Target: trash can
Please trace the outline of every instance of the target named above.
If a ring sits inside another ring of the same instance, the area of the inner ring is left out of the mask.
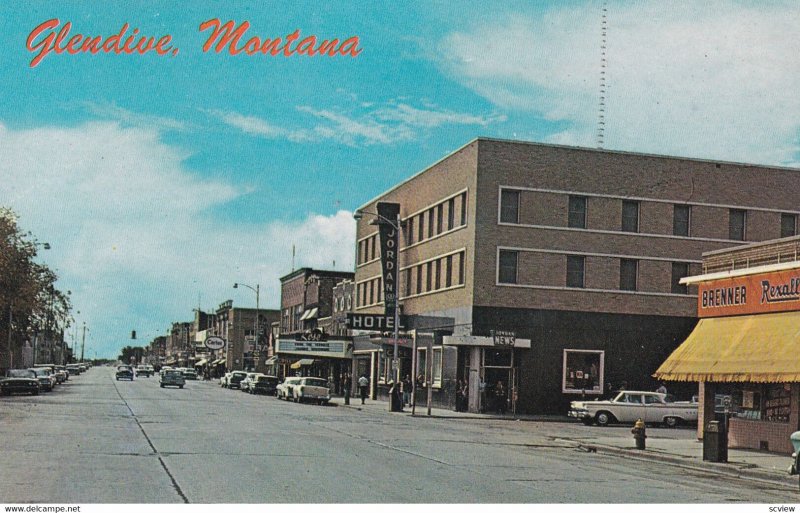
[[[711,421],[706,426],[703,437],[703,460],[712,462],[727,463],[728,459],[727,448],[727,432],[725,429],[725,424],[718,421]]]

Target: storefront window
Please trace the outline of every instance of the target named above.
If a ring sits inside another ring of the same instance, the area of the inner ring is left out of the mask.
[[[598,350],[577,350],[565,349],[563,363],[562,393],[571,393],[602,394],[603,388],[604,360],[604,351]]]
[[[789,422],[791,395],[791,386],[787,384],[774,384],[770,385],[759,385],[747,386],[733,394],[733,405],[732,410],[738,417],[753,420],[761,420],[773,422]],[[715,404],[715,409],[719,408]]]
[[[434,387],[440,387],[442,380],[442,347],[437,347],[433,348],[432,357],[433,358],[432,365],[432,372],[433,374],[432,379]]]
[[[427,348],[418,348],[417,369],[417,375],[422,383],[427,383],[430,379],[433,387],[440,387],[442,382],[442,347],[434,347],[432,350],[432,375],[428,376],[427,357]]]

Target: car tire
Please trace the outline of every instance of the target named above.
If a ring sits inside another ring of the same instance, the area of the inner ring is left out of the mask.
[[[664,420],[664,425],[668,428],[675,428],[680,424],[680,420],[676,417],[666,417]]]
[[[161,385],[160,383],[160,387],[163,388],[166,386],[162,383]]]
[[[179,388],[182,389],[184,388],[184,385],[179,385]]]
[[[587,426],[591,426],[594,422],[595,421],[591,418],[589,417],[585,417],[581,419],[582,423]]]
[[[294,394],[294,402],[299,404],[301,401],[298,395]]]
[[[39,395],[39,390],[35,390],[31,392],[32,395],[37,396]]]
[[[600,411],[602,412],[598,412],[595,419],[598,425],[602,427],[606,427],[607,426],[614,421],[614,417],[611,413],[604,411]]]

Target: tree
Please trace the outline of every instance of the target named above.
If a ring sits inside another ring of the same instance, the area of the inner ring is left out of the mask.
[[[0,337],[0,350],[4,355],[2,363],[6,368],[21,365],[20,350],[24,340],[37,333],[48,333],[51,341],[60,338],[63,344],[63,331],[69,327],[71,306],[69,296],[56,288],[57,275],[50,268],[35,261],[38,246],[46,246],[37,242],[30,232],[22,232],[19,228],[16,215],[11,209],[0,207]]]

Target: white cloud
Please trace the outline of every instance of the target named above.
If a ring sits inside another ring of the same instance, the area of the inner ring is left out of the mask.
[[[172,130],[183,131],[189,128],[184,122],[171,118],[140,113],[128,110],[108,102],[86,102],[80,103],[88,112],[98,117],[118,121],[127,126],[135,126],[145,128],[152,128],[160,130]]]
[[[0,124],[0,205],[12,207],[20,216],[20,225],[53,248],[40,254],[44,262],[59,271],[61,288],[72,290],[73,304],[90,327],[95,349],[129,344],[129,331],[136,328],[143,340],[164,332],[172,321],[190,320],[199,295],[204,309],[230,298],[242,306],[254,306],[255,300],[246,290],[232,290],[233,282],[258,283],[262,286],[261,305],[276,308],[279,303],[279,277],[291,271],[292,244],[297,247],[296,267],[311,266],[329,269],[353,270],[355,223],[350,213],[343,211],[331,216],[311,215],[293,222],[273,222],[265,219],[242,224],[214,219],[212,210],[240,197],[246,191],[229,183],[198,177],[183,167],[187,153],[162,141],[156,130],[124,126],[111,122],[95,122],[69,128],[58,127],[12,130]]]
[[[505,121],[507,117],[500,115],[478,115],[454,112],[428,104],[424,110],[404,103],[391,102],[387,105],[377,106],[371,103],[359,103],[359,107],[366,112],[352,113],[337,109],[320,109],[305,105],[296,107],[297,111],[311,116],[310,128],[282,128],[256,116],[218,110],[206,110],[208,114],[250,135],[273,139],[281,138],[296,142],[310,142],[324,140],[331,140],[349,146],[387,144],[413,140],[419,135],[419,131],[447,125],[473,125],[484,126]]]
[[[797,162],[800,121],[800,61],[800,41],[796,36],[796,20],[800,19],[800,8],[795,3],[763,4],[751,8],[732,1],[697,3],[609,3],[607,18],[607,85],[605,147],[619,149],[779,164]],[[470,30],[451,33],[441,41],[439,55],[447,56],[441,66],[457,80],[501,107],[532,111],[546,119],[570,125],[551,139],[592,145],[598,117],[600,66],[601,4],[594,1],[583,8],[562,8],[535,19],[516,14],[477,26]]]

